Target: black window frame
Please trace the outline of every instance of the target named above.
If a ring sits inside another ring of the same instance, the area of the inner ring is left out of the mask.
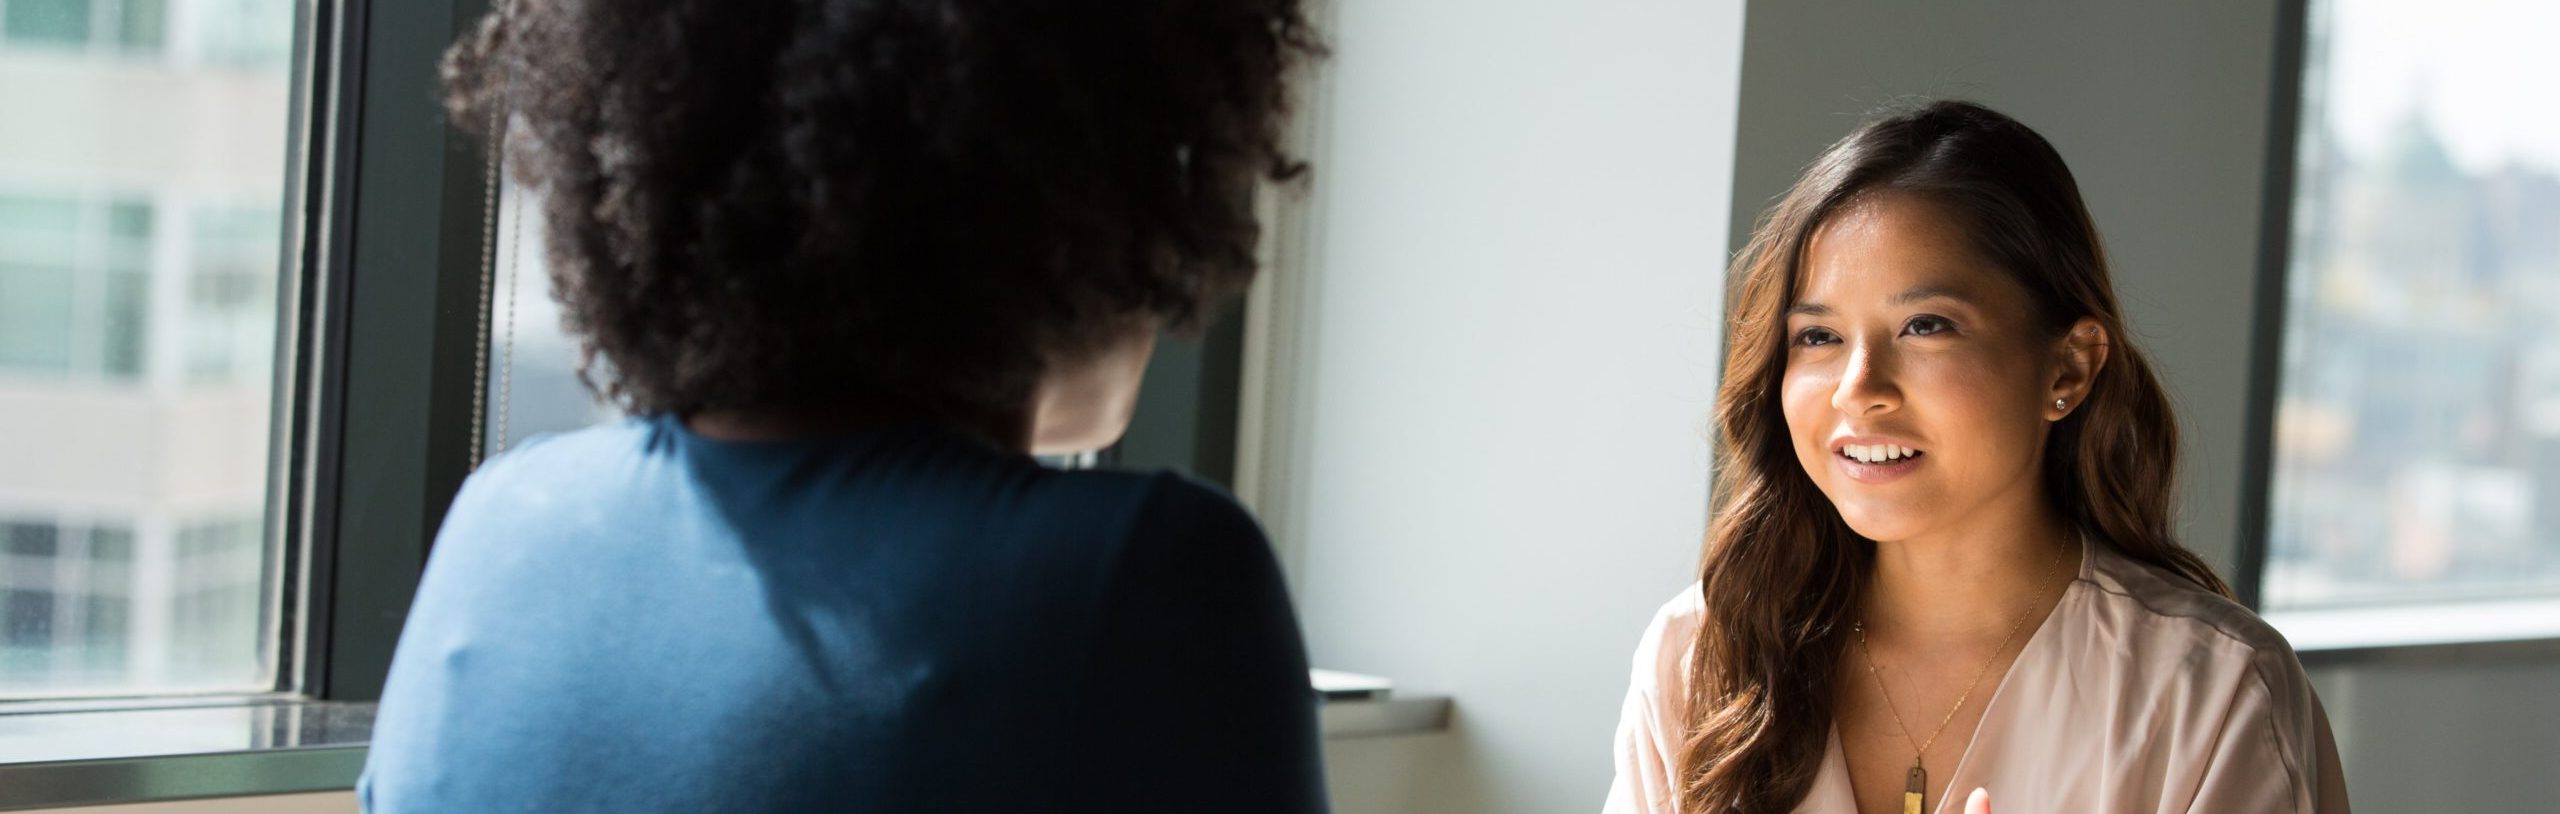
[[[490,9],[487,0],[416,3],[314,0],[307,7],[313,55],[298,65],[299,178],[294,296],[284,306],[280,344],[291,373],[278,379],[276,469],[285,478],[275,519],[301,598],[287,596],[284,690],[320,701],[378,700],[396,642],[437,527],[469,470],[483,297],[480,251],[489,170],[481,143],[449,125],[440,105],[438,66],[443,51]]]

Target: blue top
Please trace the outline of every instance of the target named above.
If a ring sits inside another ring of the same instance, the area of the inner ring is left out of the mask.
[[[1255,522],[1225,493],[1175,474],[1059,471],[955,433],[915,426],[814,441],[741,443],[705,439],[665,416],[553,436],[491,460],[462,487],[439,534],[394,659],[359,794],[369,812],[665,812],[1324,811],[1317,733],[1302,641],[1273,557]]]

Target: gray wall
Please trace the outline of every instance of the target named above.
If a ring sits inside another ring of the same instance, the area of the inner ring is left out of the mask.
[[[1446,694],[1455,700],[1448,734],[1330,743],[1326,752],[1338,811],[1491,814],[1596,811],[1610,779],[1609,747],[1637,639],[1656,608],[1690,580],[1704,525],[1707,464],[1703,425],[1712,394],[1740,37],[1741,0],[1581,0],[1569,3],[1389,0],[1339,3],[1331,29],[1335,50],[1313,149],[1317,172],[1302,262],[1279,267],[1272,300],[1288,304],[1271,333],[1288,346],[1270,388],[1269,449],[1252,495],[1288,564],[1317,666],[1387,675],[1405,692]]]
[[[1758,214],[1825,145],[1843,135],[1871,108],[1904,95],[1971,97],[2017,117],[2049,137],[2071,164],[2107,242],[2136,337],[2153,354],[2178,403],[2185,433],[2183,532],[2187,542],[2229,575],[2237,555],[2242,444],[2255,304],[2252,286],[2266,184],[2265,150],[2273,99],[2278,4],[2272,0],[2190,0],[2168,3],[2002,0],[1916,4],[1896,0],[1791,0],[1748,5],[1732,212],[1736,247]],[[2560,663],[2548,657],[2471,655],[2356,664],[2315,662],[2314,674],[2339,734],[2353,799],[2362,811],[2524,810],[2560,795]]]

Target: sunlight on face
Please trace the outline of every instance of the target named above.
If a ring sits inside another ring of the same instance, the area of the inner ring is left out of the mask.
[[[1874,541],[1895,541],[1959,530],[1965,518],[1996,514],[2037,499],[2037,477],[2056,372],[2054,342],[2036,325],[2027,291],[1972,253],[1959,227],[1924,200],[1891,195],[1867,198],[1836,213],[1815,232],[1806,249],[1787,320],[1783,411],[1799,464],[1854,530]]]

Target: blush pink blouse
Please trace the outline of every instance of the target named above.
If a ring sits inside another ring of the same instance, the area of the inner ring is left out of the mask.
[[[2276,631],[2238,603],[2187,586],[2104,545],[2085,543],[2080,574],[2028,642],[1993,694],[1963,758],[1930,795],[1934,812],[1958,813],[1972,788],[1987,788],[1997,814],[2170,812],[2344,814],[2349,810],[2334,740],[2319,701],[2289,645]],[[1635,653],[1633,674],[1615,739],[1615,775],[1604,814],[1669,814],[1677,811],[1677,760],[1684,732],[1687,659],[1702,622],[1703,600],[1695,584],[1660,609]],[[1837,731],[1832,730],[1826,756],[1798,814],[1850,814],[1856,808]]]

